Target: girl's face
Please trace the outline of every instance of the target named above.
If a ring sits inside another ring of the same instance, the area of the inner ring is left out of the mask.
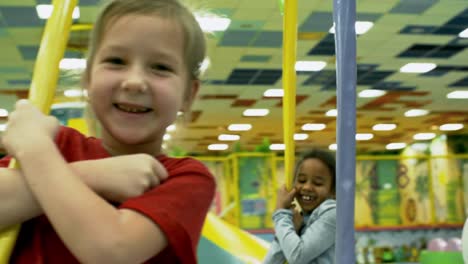
[[[296,198],[305,213],[310,213],[328,198],[333,197],[332,186],[332,176],[331,172],[325,164],[321,160],[314,158],[304,159],[298,170],[298,173],[295,178],[295,188],[297,189]]]
[[[96,115],[103,127],[103,143],[109,152],[114,155],[141,152],[155,155],[159,153],[166,127],[174,122],[178,111],[187,110],[198,90],[199,82],[194,80],[190,82],[184,59],[184,40],[182,28],[173,20],[153,16],[137,15],[129,15],[110,21],[107,26],[100,45],[96,51],[95,58],[91,65],[90,75],[87,85],[90,102]],[[191,98],[184,100],[185,94],[191,89]]]

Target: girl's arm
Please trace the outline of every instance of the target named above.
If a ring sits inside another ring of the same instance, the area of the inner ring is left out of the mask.
[[[158,226],[145,217],[131,210],[118,210],[100,197],[83,183],[70,166],[63,160],[52,139],[46,137],[37,142],[34,146],[29,146],[28,151],[18,152],[16,157],[21,164],[24,177],[30,189],[64,243],[79,260],[84,263],[141,263],[163,250],[167,245],[167,239]]]
[[[153,157],[143,154],[137,154],[94,160],[80,161],[69,164],[74,172],[80,175],[80,179],[90,188],[95,192],[108,201],[117,202],[122,202],[130,198],[139,196],[156,184],[159,178],[164,179],[167,175],[163,167]],[[42,209],[37,202],[20,171],[14,169],[0,168],[0,216],[0,230],[7,227],[26,221],[43,213]],[[153,181],[153,184],[146,184],[151,181]],[[156,180],[150,180],[156,176]]]
[[[294,228],[292,217],[292,212],[289,210],[279,210],[274,213],[273,217],[275,224],[275,233],[283,253],[289,263],[308,263],[319,256],[328,249],[333,246],[335,242],[336,222],[336,211],[334,207],[332,208],[321,212],[319,218],[309,226],[305,227],[306,231],[301,235],[297,234]]]
[[[276,237],[275,238],[272,242],[271,241],[270,247],[264,260],[263,259],[263,264],[284,264],[286,260],[283,254],[280,246]]]

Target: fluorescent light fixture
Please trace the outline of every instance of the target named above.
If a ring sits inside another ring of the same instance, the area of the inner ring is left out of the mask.
[[[6,109],[4,109],[0,108],[0,117],[7,117],[9,113]]]
[[[426,73],[436,68],[437,65],[434,63],[409,63],[400,68],[400,72],[407,73]]]
[[[228,145],[226,144],[211,144],[209,145],[208,146],[208,150],[218,151],[222,150],[226,150],[228,149]]]
[[[364,34],[368,31],[373,27],[373,23],[368,21],[356,21],[355,24],[355,30],[357,35],[361,35]],[[333,26],[329,29],[329,33],[334,34],[335,34],[335,24],[333,24]]]
[[[397,127],[396,124],[387,124],[381,123],[383,124],[377,124],[372,127],[373,130],[376,131],[389,131],[393,130]]]
[[[40,19],[48,19],[51,15],[53,11],[53,5],[43,4],[41,4],[36,6],[36,11]],[[79,7],[75,7],[72,14],[72,18],[74,19],[78,19],[80,16],[80,12]]]
[[[332,110],[328,110],[325,114],[326,116],[335,117],[336,117],[338,113],[337,110],[338,109],[330,109]]]
[[[429,112],[428,110],[422,109],[412,109],[410,110],[409,110],[404,113],[405,117],[415,117],[427,115]]]
[[[86,68],[86,59],[68,58],[63,58],[60,62],[59,67],[60,69],[65,70],[81,70]]]
[[[284,95],[284,90],[282,89],[269,89],[265,91],[263,95],[265,97],[283,97]]]
[[[447,123],[449,124],[444,124],[439,127],[439,130],[444,131],[454,131],[462,129],[464,126],[463,124],[457,123]]]
[[[406,143],[389,143],[391,144],[387,144],[386,147],[387,150],[393,150],[402,149],[406,147]]]
[[[331,150],[336,151],[337,149],[337,144],[335,143],[331,144],[330,144],[328,148],[330,149],[328,150]]]
[[[358,140],[363,141],[365,140],[369,140],[373,138],[375,136],[371,133],[357,133],[355,137],[357,141]]]
[[[170,140],[171,139],[171,135],[169,134],[164,134],[163,139],[165,141]]]
[[[434,133],[418,133],[413,136],[414,141],[415,140],[429,140],[435,138],[436,134]]]
[[[250,124],[232,124],[228,126],[228,130],[231,131],[247,131],[251,129],[252,127],[252,125]]]
[[[468,38],[468,28],[466,28],[466,29],[459,33],[458,36],[458,37],[463,38]]]
[[[72,97],[70,98],[76,97],[80,97],[84,95],[84,90],[80,89],[69,89],[64,91],[64,95],[67,97]]]
[[[300,141],[301,140],[306,140],[309,136],[308,134],[302,133],[295,133],[294,136],[294,140]]]
[[[6,124],[0,124],[0,131],[5,131],[7,126]]]
[[[322,130],[326,128],[326,126],[325,124],[317,123],[307,123],[302,126],[302,130],[307,131],[318,131]]]
[[[447,94],[447,98],[450,99],[468,99],[468,91],[464,91],[458,90],[457,91],[453,91]]]
[[[381,96],[387,93],[386,92],[386,91],[374,89],[367,89],[360,92],[359,92],[358,96],[361,98],[372,98]]]
[[[168,132],[172,132],[176,130],[176,125],[174,124],[172,124],[170,125],[166,128],[167,133]]]
[[[228,18],[216,17],[210,17],[196,16],[196,19],[199,24],[201,28],[204,32],[225,31],[229,26],[231,22],[232,21]]]
[[[268,115],[269,111],[268,109],[248,109],[243,112],[243,116],[264,116]]]
[[[269,146],[270,150],[285,150],[285,145],[283,144],[272,144]]]
[[[199,69],[201,74],[205,73],[207,69],[208,69],[211,64],[211,60],[207,57],[205,57],[205,58],[202,62]]]
[[[222,134],[218,136],[218,140],[223,141],[235,141],[240,139],[240,136],[238,135],[226,134]]]
[[[295,70],[298,71],[303,71],[307,72],[311,71],[314,72],[322,70],[326,65],[326,62],[322,61],[297,61],[295,65]]]

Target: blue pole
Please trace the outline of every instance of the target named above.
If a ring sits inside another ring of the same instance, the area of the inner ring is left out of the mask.
[[[336,57],[337,101],[338,105],[337,130],[337,181],[336,186],[337,208],[336,245],[336,264],[345,264],[356,263],[355,251],[354,214],[355,188],[355,157],[356,153],[355,149],[356,119],[356,36],[355,32],[356,6],[355,0],[334,0],[335,45]]]

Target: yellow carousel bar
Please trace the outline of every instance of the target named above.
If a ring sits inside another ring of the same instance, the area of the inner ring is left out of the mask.
[[[297,0],[285,0],[284,6],[283,29],[283,88],[284,92],[283,101],[283,135],[285,147],[285,151],[284,155],[285,159],[285,180],[288,191],[292,188],[293,173],[294,169],[295,153],[294,135],[295,129],[296,85],[296,74],[295,70],[297,41]]]
[[[59,74],[59,63],[63,56],[66,46],[72,21],[72,13],[77,3],[77,0],[54,0],[53,3],[54,8],[51,16],[46,24],[44,33],[41,42],[36,61],[29,93],[29,100],[43,112],[48,113],[53,100]],[[20,225],[16,225],[0,233],[0,264],[7,264],[15,244],[20,229]],[[12,160],[9,165],[10,168],[17,168],[16,160]]]

